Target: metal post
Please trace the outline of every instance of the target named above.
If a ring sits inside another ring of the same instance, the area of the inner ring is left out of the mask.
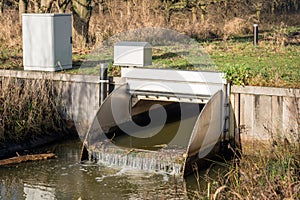
[[[107,96],[107,85],[108,81],[107,68],[108,64],[106,63],[101,63],[100,66],[100,98],[99,105],[100,103],[99,107],[102,104]]]
[[[109,94],[114,90],[115,86],[113,83],[113,76],[109,76],[108,78],[109,82],[108,80],[109,84],[109,85],[108,94]]]
[[[258,24],[254,24],[253,27],[253,32],[254,37],[253,40],[254,38],[253,43],[254,46],[258,45]]]

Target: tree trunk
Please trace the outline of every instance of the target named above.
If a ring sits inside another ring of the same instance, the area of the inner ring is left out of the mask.
[[[206,10],[207,6],[206,5],[202,5],[200,6],[201,12],[201,23],[204,24],[205,22],[206,15],[207,11]]]
[[[293,0],[293,4],[295,11],[298,11],[299,6],[298,5],[298,0]]]
[[[263,4],[262,2],[256,2],[254,5],[256,12],[256,17],[258,22],[260,22],[261,14],[261,12]]]
[[[130,0],[127,0],[127,16],[130,17],[131,17],[131,8],[132,6]]]
[[[54,0],[41,0],[41,6],[40,4],[41,10],[44,14],[45,13],[50,13]]]
[[[99,10],[99,14],[102,15],[104,14],[104,7],[103,4],[105,3],[101,0],[98,4]]]
[[[172,10],[171,5],[172,7],[172,3],[170,1],[166,0],[164,0],[163,5],[164,9],[163,11],[165,24],[168,26],[170,22],[171,18]]]
[[[22,14],[27,12],[28,6],[28,0],[19,0],[19,23],[22,24]]]
[[[73,19],[74,21],[73,26],[75,30],[75,38],[78,43],[81,47],[86,47],[86,46],[88,43],[88,35],[89,23],[91,15],[91,10],[90,3],[91,5],[91,0],[74,0],[73,3]]]
[[[196,7],[192,7],[192,22],[195,23],[197,22],[197,8]]]
[[[275,14],[276,4],[275,2],[272,2],[271,9],[271,14],[274,15]]]
[[[34,3],[34,13],[39,13],[40,11],[40,5],[38,1],[33,1]]]
[[[0,0],[0,14],[1,16],[4,10],[3,6],[4,4],[3,5],[3,0]]]

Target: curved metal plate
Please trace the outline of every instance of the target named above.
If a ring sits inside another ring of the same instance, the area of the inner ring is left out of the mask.
[[[189,143],[188,152],[188,156],[192,156],[198,153],[199,158],[205,157],[213,148],[218,141],[223,131],[224,118],[223,115],[223,92],[224,91],[220,90],[213,96],[205,106],[201,112],[197,120],[192,133]]]
[[[118,119],[122,119],[126,121],[130,119],[130,115],[128,112],[130,100],[130,95],[126,92],[127,84],[123,84],[117,88],[108,96],[100,107],[87,133],[86,138],[87,141],[89,146],[97,142],[102,141],[107,139],[107,138],[104,133],[107,133],[111,127],[113,127],[117,125],[116,118]],[[114,104],[115,108],[113,110],[112,108],[112,104]]]

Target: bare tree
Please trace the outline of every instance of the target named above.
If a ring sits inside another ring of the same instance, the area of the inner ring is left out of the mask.
[[[54,0],[55,6],[56,4],[57,9],[59,12],[60,13],[65,13],[69,5],[69,3],[70,5],[72,1],[70,0]]]
[[[252,2],[252,6],[254,7],[256,15],[257,21],[259,22],[261,18],[261,13],[263,6],[264,1],[262,0],[255,0]]]
[[[72,7],[73,13],[73,21],[74,19],[73,25],[74,29],[75,29],[77,41],[79,41],[81,46],[86,46],[88,42],[88,33],[89,23],[91,15],[91,0],[74,0],[73,3]]]
[[[45,13],[50,13],[51,11],[51,10],[54,0],[41,0],[40,5],[40,9],[39,7],[40,12]]]
[[[187,6],[191,9],[192,15],[192,19],[193,23],[196,23],[198,20],[198,14],[200,14],[200,22],[203,23],[205,22],[207,14],[207,8],[209,5],[225,1],[226,3],[226,0],[189,0]]]
[[[165,23],[167,24],[169,23],[171,19],[171,14],[172,16],[173,12],[186,8],[188,0],[161,0],[161,10],[163,11],[165,18]]]
[[[4,10],[4,6],[3,8],[4,4],[3,1],[5,0],[0,0],[0,14],[1,16]]]
[[[27,0],[19,0],[19,6],[18,4],[19,10],[19,21],[21,25],[22,22],[22,14],[27,12],[28,8],[29,1]]]

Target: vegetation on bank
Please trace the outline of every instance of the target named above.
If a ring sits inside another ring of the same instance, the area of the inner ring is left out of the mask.
[[[63,119],[58,105],[62,105],[58,97],[57,90],[54,89],[53,82],[46,80],[24,80],[13,78],[1,78],[0,83],[0,147],[5,143],[23,143],[27,141],[32,140],[40,136],[55,135],[66,133],[67,127]]]
[[[292,45],[280,46],[272,44],[271,42],[262,40],[258,46],[253,46],[252,41],[238,42],[234,41],[225,43],[218,42],[214,42],[208,45],[208,51],[212,52],[210,55],[218,67],[219,70],[226,73],[226,79],[236,85],[268,86],[279,87],[285,87],[300,88],[300,50],[299,46]]]
[[[212,167],[207,170],[204,174],[195,173],[195,178],[198,182],[198,189],[191,198],[194,199],[279,199],[300,199],[300,147],[298,142],[296,141],[291,142],[286,139],[282,140],[274,140],[272,144],[266,145],[259,145],[259,142],[254,145],[244,146],[250,154],[237,156],[233,161],[215,162]],[[223,166],[221,168],[215,167],[219,165]]]

